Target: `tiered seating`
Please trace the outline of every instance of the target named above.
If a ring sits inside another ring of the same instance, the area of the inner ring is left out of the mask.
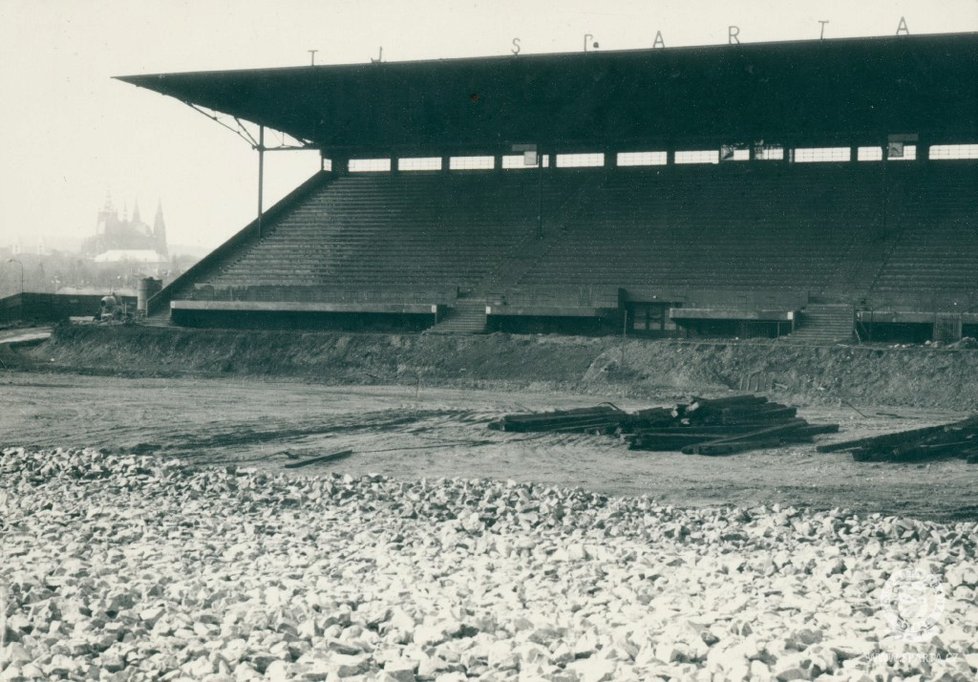
[[[898,235],[873,286],[873,296],[891,301],[916,297],[921,294],[934,296],[944,292],[973,292],[978,290],[978,167],[969,163],[933,162],[925,172],[920,172],[906,183],[906,190],[894,196],[887,214],[889,227]]]
[[[845,167],[754,166],[748,167],[696,167],[649,170],[620,169],[606,176],[596,174],[587,188],[588,199],[566,223],[566,230],[535,268],[524,275],[520,285],[588,283],[672,288],[695,287],[754,289],[790,287],[821,291],[841,278],[849,278],[878,231],[881,189],[879,170]]]
[[[206,282],[216,288],[270,285],[364,287],[425,287],[450,285],[464,288],[476,285],[499,263],[513,245],[535,230],[539,187],[528,172],[517,171],[506,173],[426,173],[390,175],[353,175],[335,179],[303,201],[269,229],[261,241],[247,249]],[[547,189],[544,201],[560,203],[563,189]]]
[[[480,294],[511,291],[531,301],[537,292],[568,291],[568,305],[574,305],[582,290],[604,292],[633,287],[668,292],[711,290],[716,295],[695,305],[725,305],[743,292],[775,292],[788,289],[861,301],[866,295],[902,299],[923,291],[978,291],[978,218],[975,213],[978,165],[934,162],[927,164],[870,163],[793,165],[766,163],[614,169],[551,169],[543,178],[533,171],[375,174],[351,175],[325,181],[269,223],[260,241],[245,242],[193,284],[218,290],[268,287],[273,301],[284,286],[306,301],[306,291],[347,291],[467,289]],[[544,240],[536,240],[538,202],[543,192]]]

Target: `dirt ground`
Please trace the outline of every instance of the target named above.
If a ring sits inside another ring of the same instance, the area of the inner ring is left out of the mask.
[[[407,385],[419,378],[427,385],[496,390],[556,391],[578,395],[623,396],[645,400],[666,400],[696,392],[755,391],[785,401],[840,407],[849,404],[978,411],[978,349],[859,345],[803,345],[786,340],[702,341],[631,339],[551,335],[486,334],[482,335],[384,334],[258,330],[206,330],[139,326],[58,326],[50,340],[22,354],[20,365],[7,358],[6,365],[56,368],[69,372],[135,376],[253,377],[351,385]]]
[[[904,465],[853,462],[847,453],[818,454],[810,444],[716,459],[672,453],[632,452],[614,438],[563,434],[518,434],[490,431],[485,424],[502,413],[596,404],[602,398],[565,391],[536,392],[393,386],[343,386],[254,378],[126,378],[47,372],[7,372],[0,374],[0,447],[31,446],[48,448],[93,446],[124,452],[183,458],[204,464],[244,464],[301,475],[328,469],[349,474],[380,473],[409,479],[447,477],[511,479],[549,485],[579,487],[613,495],[649,495],[660,502],[679,506],[781,504],[907,515],[944,520],[978,518],[978,467],[956,460]],[[821,438],[824,442],[923,426],[961,418],[961,412],[914,408],[858,408],[811,405],[799,413],[812,422],[840,422],[841,434]],[[355,453],[345,460],[297,469],[283,469],[287,462],[351,448]],[[674,403],[675,395],[660,399],[615,399],[623,409]]]

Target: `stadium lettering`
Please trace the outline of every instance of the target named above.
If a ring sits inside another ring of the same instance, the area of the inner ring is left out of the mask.
[[[905,17],[901,16],[896,33],[896,35],[910,35],[909,29],[905,19]]]
[[[665,47],[664,39],[660,30],[657,30],[653,45],[653,48]]]
[[[595,49],[599,48],[599,44],[594,38],[593,34],[588,33],[584,35],[584,51],[587,52],[589,51],[589,46]]]
[[[740,44],[739,35],[740,30],[738,26],[730,25],[728,28],[728,44]]]
[[[513,47],[511,51],[513,55],[517,55],[521,52],[520,38],[516,37],[512,39],[512,43]]]
[[[383,48],[381,45],[379,48],[379,53],[377,58],[376,59],[372,57],[370,59],[371,63],[381,63],[383,59]]]
[[[825,27],[825,25],[829,23],[829,20],[818,20],[821,26],[820,37],[820,39],[824,39]]]

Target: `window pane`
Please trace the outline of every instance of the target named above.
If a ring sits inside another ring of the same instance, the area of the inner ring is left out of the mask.
[[[490,156],[461,156],[450,158],[450,170],[466,170],[491,169],[495,168],[494,157]]]
[[[350,159],[348,165],[349,172],[355,172],[390,171],[391,167],[391,159],[386,158],[382,159]]]
[[[930,159],[978,159],[978,144],[955,144],[953,145],[934,145],[930,147],[929,156]]]
[[[902,145],[902,156],[900,153],[900,146],[898,145],[891,144],[888,151],[888,160],[893,160],[897,161],[904,160],[911,161],[916,159],[916,145]]]
[[[407,158],[402,158],[398,159],[398,170],[403,171],[434,171],[441,170],[442,166],[442,159],[439,157],[412,157]]]
[[[675,154],[675,164],[719,164],[719,150],[696,150],[694,151],[677,151]]]
[[[502,169],[513,169],[536,168],[539,166],[534,165],[526,166],[525,158],[523,154],[517,155],[507,155],[502,157]],[[543,155],[542,157],[538,157],[542,160],[542,167],[549,167],[549,155]]]
[[[755,158],[758,160],[784,160],[784,148],[779,146],[772,146],[770,147],[760,147],[755,150]]]
[[[558,168],[577,167],[595,167],[604,165],[604,153],[577,153],[575,154],[558,154],[556,158],[556,164]]]
[[[857,151],[857,160],[862,161],[879,161],[883,159],[882,147],[859,147]]]
[[[617,166],[643,166],[666,165],[668,160],[668,152],[660,151],[658,152],[622,152],[617,154]]]
[[[845,162],[851,160],[851,148],[847,147],[836,147],[832,148],[799,148],[795,149],[794,161],[800,163],[835,162]]]

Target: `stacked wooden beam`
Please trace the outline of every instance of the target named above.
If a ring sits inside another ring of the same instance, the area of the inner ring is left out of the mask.
[[[877,436],[817,446],[819,452],[849,451],[855,461],[896,462],[912,462],[943,458],[956,457],[965,459],[970,463],[978,463],[978,415],[963,420],[947,424],[920,428]]]
[[[507,415],[496,421],[490,422],[489,428],[497,430],[520,432],[566,432],[613,433],[628,417],[628,413],[610,404],[606,403],[592,407],[537,413],[515,414]]]
[[[814,435],[839,431],[837,424],[813,425],[798,417],[796,408],[769,401],[763,396],[743,395],[711,400],[698,398],[671,408],[655,408],[626,412],[610,404],[560,411],[507,415],[489,424],[490,428],[507,431],[530,432],[576,432],[620,435],[635,450],[670,451],[716,456],[793,443],[811,442]]]
[[[812,425],[797,415],[797,408],[769,401],[763,396],[744,395],[711,400],[696,397],[689,404],[679,404],[671,412],[671,423],[650,427],[639,426],[625,436],[631,449],[640,450],[663,451],[679,450],[686,454],[718,456],[797,443],[811,443],[815,435],[839,431],[837,424]]]

